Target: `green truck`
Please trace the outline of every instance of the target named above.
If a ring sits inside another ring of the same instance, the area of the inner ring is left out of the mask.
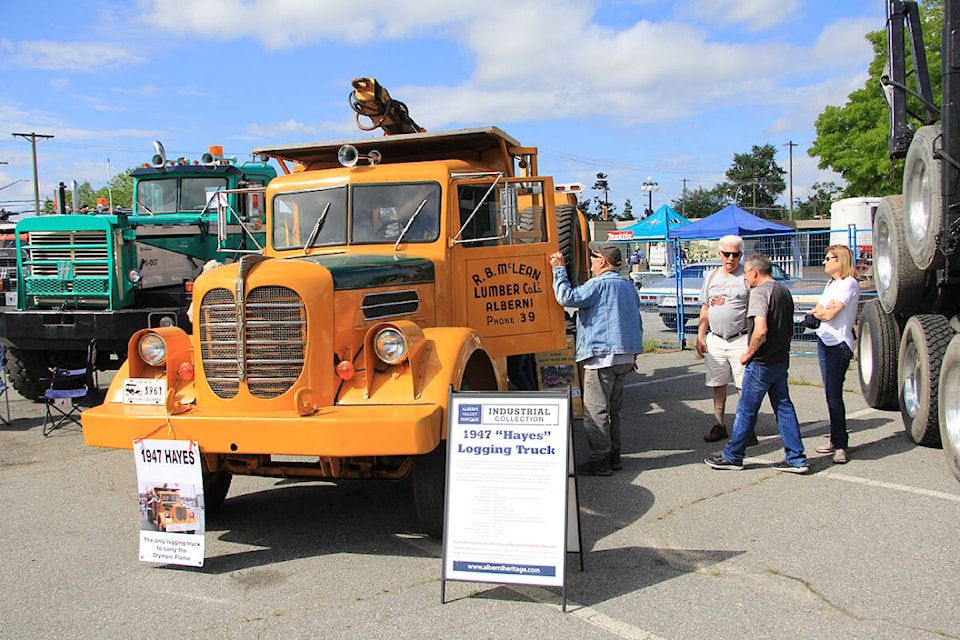
[[[265,162],[238,163],[234,158],[225,158],[220,147],[212,147],[199,161],[167,160],[162,144],[154,142],[155,153],[150,162],[133,171],[133,201],[130,210],[86,210],[21,219],[16,225],[16,305],[0,308],[0,342],[7,346],[7,370],[14,388],[26,398],[41,399],[50,367],[76,368],[84,365],[90,341],[95,339],[98,370],[116,369],[126,356],[128,339],[139,329],[167,326],[190,327],[187,311],[191,300],[192,282],[208,261],[231,262],[244,253],[259,252],[263,245],[264,188],[277,172]],[[218,212],[227,211],[228,228],[218,229]]]

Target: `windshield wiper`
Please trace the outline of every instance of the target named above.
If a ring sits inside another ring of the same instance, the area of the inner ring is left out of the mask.
[[[414,220],[420,213],[427,202],[428,199],[424,199],[420,204],[412,216],[411,216],[402,230],[394,246],[394,251],[397,251],[399,245],[405,236],[407,232],[411,226]]]
[[[137,202],[138,205],[143,208],[148,215],[155,215],[153,211],[145,204],[138,199]]]
[[[319,235],[324,225],[326,217],[331,206],[331,202],[328,201],[325,206],[321,214],[318,218],[308,238],[303,250],[304,254],[305,255]]]

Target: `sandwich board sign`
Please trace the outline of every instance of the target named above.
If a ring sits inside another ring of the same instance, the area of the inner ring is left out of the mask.
[[[568,495],[576,483],[570,483],[570,398],[568,390],[532,392],[451,392],[447,440],[446,497],[441,601],[445,601],[445,581],[461,581],[562,587],[566,604],[566,562],[568,526],[580,526]]]

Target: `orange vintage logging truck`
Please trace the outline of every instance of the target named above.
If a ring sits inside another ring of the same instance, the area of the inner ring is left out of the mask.
[[[159,531],[164,532],[195,533],[199,526],[197,518],[188,506],[181,502],[179,490],[165,487],[154,487],[149,492],[146,506],[149,518]]]
[[[175,327],[141,330],[129,342],[128,358],[111,385],[104,404],[82,414],[86,444],[129,449],[136,437],[174,438],[196,440],[202,453],[207,508],[224,500],[232,474],[333,479],[400,479],[412,475],[414,503],[426,532],[439,537],[443,528],[446,416],[450,389],[507,390],[507,357],[560,349],[565,345],[565,316],[553,298],[548,256],[560,248],[576,277],[586,274],[587,230],[570,191],[538,173],[536,147],[525,147],[496,127],[427,133],[373,79],[354,80],[353,108],[388,133],[378,138],[257,148],[255,154],[276,160],[286,174],[271,180],[266,191],[267,245],[264,252],[212,270],[197,279],[194,290],[195,313],[192,336]],[[161,406],[139,405],[124,393],[124,384],[159,387],[166,398]]]

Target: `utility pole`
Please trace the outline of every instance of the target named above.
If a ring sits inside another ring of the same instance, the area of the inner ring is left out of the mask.
[[[686,185],[689,179],[682,179],[683,186],[682,190],[681,209],[681,216],[685,218],[685,205]]]
[[[793,199],[792,164],[792,148],[798,145],[790,140],[787,145],[789,150],[789,219],[793,220],[793,208],[794,204]]]
[[[53,139],[54,135],[32,133],[11,133],[15,137],[20,137],[31,140],[32,146],[34,182],[35,202],[35,211],[34,215],[40,215],[39,193],[38,174],[37,163],[36,142],[37,138],[46,139]]]

